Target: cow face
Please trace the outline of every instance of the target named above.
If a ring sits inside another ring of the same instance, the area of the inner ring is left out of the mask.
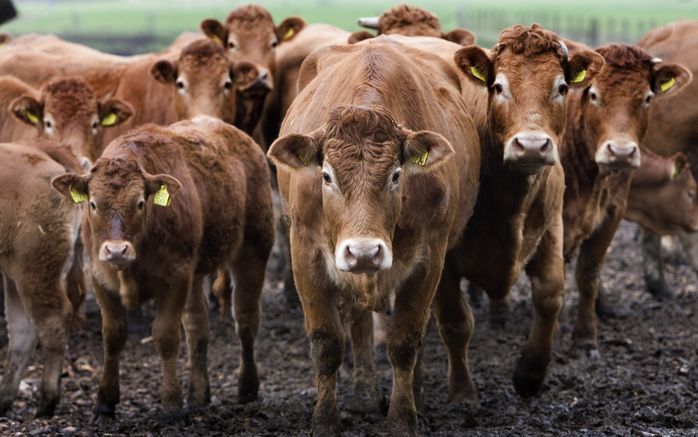
[[[210,40],[198,40],[184,48],[179,59],[175,62],[164,60],[157,61],[151,68],[151,73],[156,80],[173,88],[175,107],[180,120],[202,117],[211,117],[220,119],[232,124],[235,118],[236,98],[235,89],[245,89],[256,80],[257,72],[252,64],[245,62],[234,64],[228,60],[222,47]]]
[[[263,7],[256,5],[247,5],[235,9],[228,16],[225,25],[214,19],[204,20],[201,24],[202,32],[226,49],[230,59],[235,62],[250,62],[257,68],[258,74],[253,87],[268,92],[273,89],[273,78],[275,63],[275,52],[278,45],[292,40],[305,26],[305,22],[297,17],[291,17],[284,20],[279,26],[275,26],[270,13]]]
[[[98,102],[91,87],[80,78],[64,78],[49,82],[41,88],[39,100],[30,95],[21,96],[11,103],[10,110],[19,120],[36,128],[39,137],[48,138],[63,144],[69,144],[76,156],[93,158],[98,155],[100,135],[104,129],[121,124],[132,115],[133,109],[129,104],[121,100],[109,99]]]
[[[100,158],[86,175],[81,176],[71,173],[58,176],[52,180],[52,186],[72,202],[78,203],[87,202],[87,230],[91,237],[93,253],[98,253],[99,261],[107,264],[117,270],[127,269],[137,259],[137,249],[142,241],[146,218],[151,208],[168,207],[171,196],[181,188],[180,182],[173,177],[165,174],[151,175],[144,171],[136,161],[123,159]]]
[[[431,171],[443,163],[453,152],[451,145],[442,135],[427,131],[414,132],[398,125],[390,116],[379,110],[351,106],[337,108],[331,114],[326,126],[308,135],[291,134],[278,139],[271,147],[268,154],[275,164],[289,172],[303,172],[316,181],[322,192],[322,213],[326,227],[326,241],[327,259],[333,259],[337,270],[355,273],[372,273],[391,268],[393,259],[392,240],[402,207],[403,197],[412,177],[418,173]]]
[[[584,92],[581,103],[583,114],[585,134],[594,148],[591,152],[602,171],[627,168],[638,168],[640,164],[640,151],[639,144],[645,133],[647,126],[649,109],[654,99],[675,93],[685,86],[691,79],[691,74],[685,67],[675,64],[665,64],[637,47],[626,45],[610,45],[596,50],[605,58],[605,66]]]
[[[489,54],[475,46],[466,47],[455,53],[454,60],[466,77],[475,83],[488,89],[488,118],[490,134],[495,142],[501,145],[504,164],[516,171],[526,174],[534,174],[559,160],[559,147],[566,124],[566,103],[568,90],[572,87],[586,87],[603,65],[603,57],[590,50],[582,50],[570,57],[566,47],[557,36],[535,24],[529,28],[518,25],[501,31],[499,42]]]

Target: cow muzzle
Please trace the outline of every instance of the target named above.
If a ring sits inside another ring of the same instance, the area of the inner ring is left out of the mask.
[[[348,239],[341,242],[337,247],[335,251],[335,260],[336,266],[339,270],[354,273],[374,273],[383,270],[389,269],[392,265],[392,252],[384,241],[380,239]]]
[[[640,150],[637,144],[632,141],[610,140],[603,143],[596,153],[595,158],[596,163],[600,166],[605,166],[612,169],[639,168],[641,161]]]
[[[130,242],[126,241],[117,240],[115,241],[105,241],[100,248],[99,255],[99,260],[108,263],[117,270],[121,270],[129,266],[136,258],[135,250]]]
[[[527,173],[535,173],[544,166],[552,165],[556,163],[558,159],[558,154],[556,145],[550,136],[542,132],[522,132],[513,136],[506,144],[504,148],[504,163],[510,165]]]

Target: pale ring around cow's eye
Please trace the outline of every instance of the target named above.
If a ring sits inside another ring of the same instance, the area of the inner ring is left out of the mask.
[[[332,179],[329,173],[323,170],[322,175],[323,179],[326,184],[330,184],[332,183]]]

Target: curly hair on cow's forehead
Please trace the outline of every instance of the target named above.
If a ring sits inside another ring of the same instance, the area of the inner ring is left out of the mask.
[[[555,33],[546,30],[541,26],[537,24],[533,24],[530,28],[522,25],[515,25],[505,29],[500,32],[499,41],[492,51],[496,55],[508,48],[512,53],[527,56],[532,56],[548,52],[552,52],[563,58],[565,57],[565,51],[562,47],[560,39]]]
[[[398,5],[384,12],[379,19],[380,29],[389,29],[412,25],[416,23],[423,23],[440,32],[440,24],[438,18],[432,13],[421,8],[407,5]]]
[[[397,123],[385,108],[375,106],[372,107],[353,106],[342,106],[335,108],[330,112],[325,131],[325,137],[344,139],[348,141],[356,141],[368,139],[377,142],[384,142],[394,138],[399,128]]]
[[[225,57],[225,50],[221,44],[217,43],[210,39],[209,38],[197,40],[187,45],[181,52],[180,59],[192,58],[199,63],[205,63],[212,58],[216,56],[223,58]]]
[[[42,88],[44,92],[52,94],[75,94],[92,96],[94,92],[92,86],[88,84],[85,80],[80,77],[64,77],[62,78],[54,79],[44,84]]]
[[[253,25],[257,24],[261,21],[267,21],[273,22],[271,14],[262,6],[250,4],[250,5],[241,6],[231,11],[226,20],[227,24],[238,24]]]
[[[622,68],[638,67],[644,69],[652,65],[652,61],[654,58],[648,53],[639,47],[625,44],[613,44],[601,47],[595,50],[605,59],[607,65]]]

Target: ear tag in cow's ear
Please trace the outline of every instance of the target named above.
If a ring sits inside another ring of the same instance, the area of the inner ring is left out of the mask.
[[[301,154],[302,153],[298,153],[297,156],[300,161],[303,165],[307,167],[311,165],[311,163],[309,159]]]
[[[88,200],[88,195],[85,193],[81,193],[71,187],[70,190],[70,196],[74,203],[78,204]]]
[[[428,159],[428,157],[429,153],[426,151],[422,151],[418,153],[420,154],[414,155],[410,158],[410,162],[411,162],[420,166],[425,166]]]
[[[285,34],[283,35],[282,40],[284,40],[284,41],[289,39],[292,38],[295,33],[295,31],[293,27],[289,28]]]
[[[117,121],[117,116],[115,113],[111,112],[100,121],[101,125],[106,127],[113,126]]]
[[[582,82],[586,78],[587,72],[587,70],[586,69],[582,69],[572,78],[571,83],[578,83]]]
[[[484,82],[486,82],[486,76],[479,70],[474,66],[471,66],[470,71],[471,69],[471,74],[478,79]]]
[[[221,45],[224,45],[222,40],[216,35],[212,35],[211,38],[213,41]]]
[[[33,113],[28,110],[23,110],[23,114],[30,123],[34,125],[38,125],[39,123],[39,117]]]
[[[660,88],[661,92],[666,92],[676,84],[676,80],[673,76],[672,78],[660,84]]]
[[[166,207],[170,205],[171,201],[170,195],[167,189],[167,186],[163,184],[155,194],[153,198],[153,203],[156,205]]]

